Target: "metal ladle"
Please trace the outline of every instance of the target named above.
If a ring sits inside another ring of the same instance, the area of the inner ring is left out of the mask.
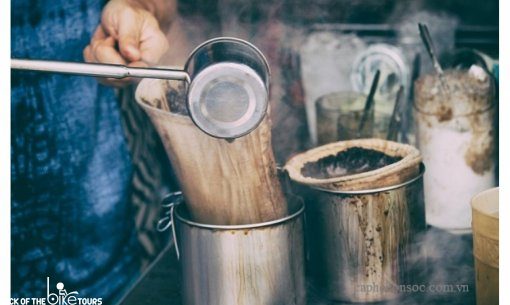
[[[177,69],[155,68],[140,68],[109,64],[81,63],[38,60],[18,59],[11,59],[11,69],[61,73],[68,74],[122,79],[127,77],[167,79],[186,81],[189,85],[187,95],[187,106],[192,120],[199,128],[209,135],[220,138],[237,138],[249,133],[257,127],[265,116],[268,104],[268,93],[270,72],[267,61],[262,53],[253,45],[243,40],[229,37],[220,37],[205,42],[199,46],[191,53],[183,70]]]

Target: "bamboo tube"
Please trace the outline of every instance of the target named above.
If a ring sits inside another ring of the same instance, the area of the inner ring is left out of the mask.
[[[203,223],[225,225],[249,224],[273,220],[287,215],[287,206],[276,171],[276,166],[271,143],[271,131],[268,115],[257,128],[249,134],[229,142],[209,136],[196,127],[188,116],[171,112],[171,105],[177,105],[173,99],[183,99],[186,93],[183,83],[174,81],[145,79],[139,85],[136,92],[136,100],[149,116],[163,142],[174,171],[178,179],[187,205],[193,219]]]

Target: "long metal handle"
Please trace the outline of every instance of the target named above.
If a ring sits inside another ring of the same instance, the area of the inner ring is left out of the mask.
[[[189,75],[184,71],[176,69],[148,68],[127,67],[123,65],[107,64],[85,63],[65,62],[41,60],[11,59],[11,69],[22,70],[27,70],[58,73],[89,76],[115,78],[120,79],[128,77],[166,79],[190,81]]]
[[[443,75],[444,73],[435,52],[435,48],[427,26],[425,24],[419,23],[418,23],[420,35],[422,40],[431,59],[432,59],[433,65],[439,75]]]

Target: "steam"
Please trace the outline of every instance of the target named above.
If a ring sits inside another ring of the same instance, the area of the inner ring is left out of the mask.
[[[400,298],[392,303],[396,305],[399,304],[409,305],[414,304],[460,304],[464,305],[475,304],[475,280],[472,238],[472,234],[453,234],[447,231],[431,227],[425,232],[417,236],[415,240],[416,250],[413,255],[409,257],[408,264],[410,276],[403,285],[425,285],[427,292],[412,292],[408,291],[400,293]]]

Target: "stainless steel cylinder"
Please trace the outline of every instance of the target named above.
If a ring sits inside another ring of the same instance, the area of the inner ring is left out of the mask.
[[[307,248],[309,256],[309,270],[317,290],[329,299],[352,302],[376,302],[397,298],[399,285],[409,283],[409,271],[405,263],[412,255],[416,248],[412,245],[413,237],[425,229],[422,177],[424,170],[423,164],[419,175],[401,184],[383,188],[368,190],[360,190],[336,192],[309,187],[305,191]]]
[[[175,217],[182,272],[182,295],[183,305],[306,305],[304,265],[303,225],[303,214],[304,206],[301,201],[289,201],[289,216],[274,221],[248,225],[230,225],[226,226],[202,224],[191,221],[184,205],[179,205],[175,210]]]

